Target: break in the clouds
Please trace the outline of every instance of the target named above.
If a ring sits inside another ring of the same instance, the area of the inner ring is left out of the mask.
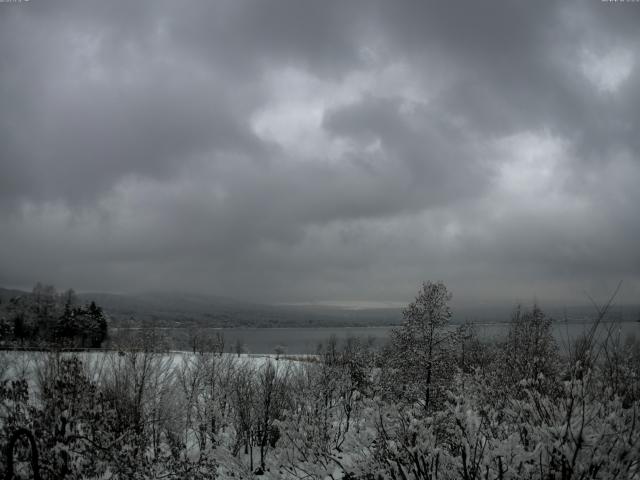
[[[640,30],[640,4],[600,2],[433,2],[167,1],[109,2],[33,0],[0,5],[0,285],[27,286],[40,280],[84,290],[126,291],[178,289],[272,302],[402,302],[411,298],[421,280],[444,280],[460,301],[546,300],[570,303],[584,299],[584,292],[601,299],[623,280],[622,301],[640,299]]]

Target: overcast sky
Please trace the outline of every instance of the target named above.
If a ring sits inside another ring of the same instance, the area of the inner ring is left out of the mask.
[[[601,300],[623,280],[619,302],[640,300],[640,3],[607,3],[599,1],[412,2],[394,1],[78,1],[24,0],[19,3],[0,3],[0,286],[31,287],[37,280],[83,291],[131,292],[157,290],[193,291],[265,302],[405,302],[413,298],[422,280],[443,280],[460,303],[516,301],[583,302],[586,292]]]

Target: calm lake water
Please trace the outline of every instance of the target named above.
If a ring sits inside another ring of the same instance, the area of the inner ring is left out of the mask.
[[[243,344],[247,353],[274,353],[277,347],[281,347],[288,354],[311,354],[316,353],[318,344],[327,341],[331,336],[335,336],[339,342],[343,342],[350,337],[355,337],[365,341],[370,340],[375,346],[381,346],[386,342],[393,327],[333,327],[319,328],[245,328],[223,329],[204,329],[199,331],[201,335],[209,335],[213,337],[220,331],[225,337],[225,350],[233,351],[235,345],[239,340]],[[553,328],[553,333],[561,349],[576,338],[588,331],[591,323],[554,323]],[[640,322],[618,322],[600,324],[598,336],[606,335],[605,330],[612,326],[612,334],[619,337],[624,341],[627,336],[633,335],[640,339]],[[498,323],[491,324],[476,324],[476,329],[480,337],[484,339],[497,339],[504,338],[508,330],[508,324]],[[169,329],[166,333],[183,344],[179,348],[186,348],[188,344],[186,337],[187,331],[183,329]],[[125,329],[117,329],[119,334],[123,334]]]

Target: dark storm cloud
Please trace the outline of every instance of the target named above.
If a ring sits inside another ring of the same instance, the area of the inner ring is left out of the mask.
[[[639,218],[640,142],[637,130],[640,123],[639,7],[605,2],[395,2],[50,2],[34,1],[0,5],[0,220],[0,284],[25,285],[42,280],[86,290],[179,289],[224,294],[267,301],[406,301],[423,279],[444,279],[462,300],[544,299],[573,302],[585,289],[599,295],[623,278],[625,302],[640,295]]]

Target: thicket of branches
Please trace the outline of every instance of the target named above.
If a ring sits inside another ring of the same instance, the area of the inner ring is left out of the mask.
[[[357,338],[340,343],[334,337],[318,348],[318,355],[302,359],[255,359],[225,352],[222,336],[194,344],[195,353],[172,355],[161,352],[162,340],[153,333],[115,354],[46,353],[38,357],[9,353],[0,362],[0,440],[4,449],[11,433],[22,427],[35,433],[42,478],[210,478],[385,479],[605,479],[640,478],[640,348],[637,340],[620,338],[613,323],[604,322],[610,304],[597,311],[588,334],[560,349],[551,333],[551,322],[539,308],[515,310],[507,337],[499,342],[481,342],[472,324],[455,329],[448,326],[450,294],[443,284],[426,283],[404,313],[404,324],[394,332],[385,350],[375,350]],[[30,445],[21,439],[15,446],[16,467],[28,473]]]

